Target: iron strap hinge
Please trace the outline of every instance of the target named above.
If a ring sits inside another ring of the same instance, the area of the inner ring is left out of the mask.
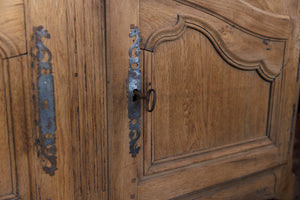
[[[52,176],[54,175],[56,169],[57,159],[56,155],[55,136],[56,127],[55,118],[55,110],[54,89],[54,85],[53,80],[51,58],[52,60],[52,55],[50,51],[43,43],[42,38],[50,39],[50,33],[41,26],[34,28],[34,32],[33,39],[34,44],[33,48],[37,50],[36,56],[31,49],[31,56],[33,57],[33,61],[37,60],[37,85],[38,101],[39,121],[39,125],[40,135],[38,140],[39,148],[38,153],[44,157],[42,158],[48,161],[49,163],[45,162],[45,166],[43,168],[45,172]],[[48,59],[44,61],[47,56]]]
[[[129,125],[130,131],[129,135],[130,139],[130,151],[129,153],[133,156],[131,157],[136,157],[136,156],[141,148],[136,144],[141,134],[140,128],[141,106],[141,100],[133,101],[134,97],[134,90],[141,91],[141,77],[140,60],[139,56],[141,51],[139,45],[140,47],[140,32],[137,26],[131,25],[131,31],[129,35],[130,38],[135,37],[135,39],[134,43],[129,50],[129,54],[130,58],[129,60],[128,83],[128,109]],[[132,55],[134,48],[135,50],[135,56]]]
[[[128,82],[128,111],[130,134],[129,132],[130,144],[130,154],[135,158],[141,148],[136,144],[141,135],[141,129],[140,131],[141,125],[141,100],[144,100],[146,102],[144,104],[147,111],[150,112],[154,111],[156,100],[156,91],[153,89],[149,89],[144,95],[141,91],[141,84],[142,86],[141,79],[142,79],[140,61],[140,56],[139,58],[141,52],[140,47],[141,38],[140,36],[140,32],[137,26],[131,25],[131,31],[129,35],[130,38],[135,37],[134,44],[130,47],[129,52],[130,59],[129,59]]]

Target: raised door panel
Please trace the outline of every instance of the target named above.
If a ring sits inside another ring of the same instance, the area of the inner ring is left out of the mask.
[[[272,117],[276,111],[274,102],[279,94],[278,89],[280,82],[277,78],[280,74],[284,50],[284,42],[279,40],[272,41],[251,35],[218,20],[208,22],[206,18],[201,18],[193,16],[178,15],[176,25],[160,29],[152,34],[145,43],[144,61],[145,75],[145,85],[156,89],[158,98],[156,111],[151,114],[145,114],[145,155],[145,172],[159,168],[160,164],[165,165],[172,160],[179,164],[178,159],[190,157],[189,163],[195,163],[195,156],[208,152],[214,152],[213,154],[225,155],[244,150],[272,143],[269,137],[275,137],[276,131],[271,132]]]
[[[285,46],[286,30],[282,30],[280,38],[280,29],[273,33],[262,29],[261,25],[247,27],[242,27],[240,20],[231,21],[232,17],[225,12],[224,16],[212,13],[207,9],[188,4],[184,1],[140,1],[140,23],[142,38],[144,81],[144,90],[151,88],[155,89],[157,94],[156,107],[152,113],[144,112],[143,125],[144,134],[142,139],[143,153],[139,158],[138,172],[140,180],[138,190],[140,199],[151,199],[155,193],[155,198],[160,199],[178,198],[184,195],[209,187],[270,168],[281,164],[280,149],[277,145],[278,134],[277,130],[281,81],[281,75]],[[281,16],[270,20],[289,28],[289,22],[286,18]],[[205,6],[220,10],[210,5]],[[255,17],[263,13],[257,12]]]
[[[26,65],[26,56],[22,56],[20,57],[5,59],[0,59],[0,115],[0,178],[0,199],[30,199],[30,190],[28,168],[29,167],[28,160],[28,134],[26,131],[24,105],[23,81],[22,74],[23,70]],[[4,52],[0,51],[0,56],[4,55]]]
[[[254,138],[266,136],[268,112],[268,106],[270,94],[270,82],[263,80],[256,71],[244,71],[233,67],[226,63],[218,54],[208,39],[202,34],[192,29],[187,29],[183,36],[179,39],[173,42],[167,42],[156,48],[152,58],[152,87],[157,90],[157,110],[153,114],[153,126],[152,130],[154,141],[155,150],[154,154],[155,160],[160,160],[166,157],[170,157],[216,147],[253,139]]]
[[[154,154],[154,160],[161,160],[166,158],[231,144],[245,141],[266,136],[267,127],[270,90],[270,82],[262,79],[256,71],[246,71],[235,68],[226,63],[219,55],[206,36],[192,29],[187,29],[181,38],[175,41],[170,42],[166,42],[158,46],[152,56],[152,82],[151,86],[156,89],[158,98],[156,111],[152,115],[153,119],[152,126]]]

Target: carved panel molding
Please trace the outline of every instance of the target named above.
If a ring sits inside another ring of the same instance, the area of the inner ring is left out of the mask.
[[[156,31],[149,37],[145,44],[144,49],[145,50],[153,52],[156,46],[163,42],[175,40],[182,36],[187,28],[191,28],[199,31],[205,35],[212,43],[218,52],[226,62],[230,63],[234,67],[244,70],[257,70],[261,76],[265,79],[269,81],[273,81],[277,77],[281,71],[281,67],[282,63],[278,62],[275,67],[269,67],[264,59],[254,61],[250,60],[246,60],[238,57],[235,53],[228,49],[229,43],[224,41],[223,37],[220,33],[220,31],[216,29],[211,25],[209,21],[192,16],[182,15],[178,15],[178,19],[176,25],[171,27],[164,28]],[[285,45],[284,41],[280,40],[276,42]],[[266,39],[263,39],[262,42],[269,43],[270,41]],[[279,49],[283,51],[285,49]]]
[[[155,31],[148,38],[144,38],[145,42],[142,48],[144,51],[144,68],[149,71],[156,66],[152,66],[153,56],[156,52],[156,47],[165,42],[172,42],[182,37],[188,29],[195,30],[205,35],[223,60],[231,66],[238,69],[246,71],[257,71],[257,76],[270,84],[270,89],[267,95],[268,103],[268,110],[266,126],[266,136],[255,138],[237,143],[219,147],[208,150],[202,150],[194,152],[159,160],[155,159],[153,154],[154,150],[153,141],[151,143],[153,133],[145,133],[146,141],[144,149],[145,154],[144,167],[144,175],[148,175],[182,167],[195,163],[213,159],[237,153],[242,149],[246,150],[258,148],[265,146],[276,146],[277,142],[276,137],[277,133],[276,128],[276,115],[279,111],[278,104],[279,99],[281,82],[280,78],[283,65],[284,50],[286,41],[281,39],[277,39],[265,37],[244,31],[219,19],[213,22],[203,17],[199,17],[180,14],[177,17],[177,22],[174,26],[162,28]],[[246,42],[255,44],[248,47]],[[152,123],[149,117],[148,124]],[[239,51],[245,51],[242,53]]]
[[[0,57],[4,59],[5,58],[15,55],[18,55],[19,53],[19,51],[17,45],[5,34],[1,32],[0,33]]]

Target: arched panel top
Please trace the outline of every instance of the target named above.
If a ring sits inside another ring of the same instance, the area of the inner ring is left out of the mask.
[[[267,59],[246,59],[239,56],[232,50],[228,48],[231,44],[230,45],[228,41],[224,41],[224,36],[219,33],[221,32],[209,24],[209,22],[202,18],[202,19],[196,17],[184,15],[178,15],[178,19],[176,25],[171,27],[160,29],[152,33],[146,42],[143,48],[146,50],[153,52],[156,46],[165,41],[175,40],[183,35],[186,29],[189,28],[194,29],[204,34],[212,43],[216,49],[225,61],[237,68],[245,70],[257,70],[258,72],[265,80],[270,81],[274,80],[281,72],[281,62],[275,63],[273,66],[265,64],[268,63]],[[257,38],[254,39],[258,40]]]
[[[4,59],[5,58],[20,54],[20,51],[19,51],[17,46],[9,37],[4,34],[0,32],[0,58]]]
[[[231,0],[229,5],[228,0],[174,0],[180,3],[185,5],[192,6],[209,13],[217,17],[221,17],[221,18],[250,32],[263,36],[270,38],[277,39],[288,39],[290,30],[290,20],[289,16],[275,14],[264,11],[242,0]],[[229,6],[223,6],[227,4]]]
[[[25,21],[24,14],[24,0],[10,0],[8,1],[4,0],[0,0],[0,11],[1,15],[0,20],[0,56],[2,59],[11,57],[27,53],[26,42],[25,26],[24,19]]]

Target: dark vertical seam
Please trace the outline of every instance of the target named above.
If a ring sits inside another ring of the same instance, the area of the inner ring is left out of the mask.
[[[102,146],[106,147],[106,154],[102,153],[102,155],[106,155],[106,157],[103,156],[103,170],[102,187],[102,191],[105,192],[107,191],[107,198],[110,200],[111,196],[110,191],[110,186],[109,188],[110,183],[109,174],[109,169],[110,159],[109,152],[107,147],[109,143],[109,131],[108,127],[109,123],[108,117],[108,111],[109,105],[108,107],[109,101],[108,92],[109,90],[108,81],[108,46],[107,42],[108,38],[107,20],[107,8],[109,4],[109,0],[103,0],[103,10],[104,14],[103,17],[104,17],[103,21],[104,29],[103,34],[104,43],[103,48],[104,46],[105,57],[104,55],[105,62],[104,60],[105,67],[103,67],[103,73],[105,76],[105,83],[103,87],[103,95],[106,94],[106,96],[102,99],[105,99],[106,113],[105,112],[106,118],[106,140],[104,143],[104,138],[102,135]]]

